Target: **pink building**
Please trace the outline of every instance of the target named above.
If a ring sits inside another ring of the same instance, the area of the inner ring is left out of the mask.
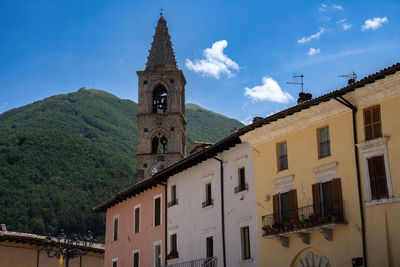
[[[165,246],[166,225],[165,216],[165,196],[164,192],[165,188],[163,185],[157,184],[155,180],[150,178],[134,185],[119,193],[110,200],[94,208],[93,212],[106,212],[106,218],[105,252],[104,263],[104,267],[118,267],[127,266],[131,267],[146,266],[153,266],[157,267],[165,264],[166,247]]]

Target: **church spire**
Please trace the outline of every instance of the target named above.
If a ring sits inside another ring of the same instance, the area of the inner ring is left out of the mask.
[[[170,68],[177,69],[176,59],[174,53],[172,46],[171,38],[168,32],[168,27],[167,29],[166,21],[162,15],[158,22],[153,40],[152,45],[146,66],[146,70],[153,70],[163,68]]]

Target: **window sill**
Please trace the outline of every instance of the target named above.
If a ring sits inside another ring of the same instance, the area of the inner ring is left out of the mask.
[[[393,203],[400,202],[400,197],[393,197],[391,198],[386,198],[382,199],[374,200],[365,201],[365,205],[366,207],[371,206],[384,204],[388,204]]]
[[[255,260],[252,258],[248,258],[250,259],[242,259],[240,262],[240,264],[244,264],[247,263],[252,262]]]
[[[171,206],[168,206],[169,210],[171,208],[174,208],[178,206],[178,204],[175,204]]]
[[[247,189],[240,191],[234,194],[237,196],[240,196],[244,194],[247,194],[249,190]]]
[[[318,157],[318,160],[324,159],[330,157],[331,155],[330,153],[329,155],[321,156]]]
[[[212,208],[214,205],[212,204],[210,205],[209,205],[202,207],[203,210],[207,210]]]

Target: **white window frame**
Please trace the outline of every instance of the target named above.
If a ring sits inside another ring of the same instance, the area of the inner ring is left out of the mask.
[[[141,231],[141,216],[142,218],[141,211],[141,204],[137,204],[139,205],[134,206],[133,213],[133,234],[136,234],[140,233]],[[136,221],[136,217],[135,219],[136,214],[135,212],[139,207],[139,230],[137,233],[135,232],[136,224],[135,226]]]
[[[400,197],[394,197],[393,192],[392,183],[390,174],[389,161],[388,155],[387,142],[389,138],[388,136],[384,136],[379,138],[374,139],[364,142],[356,144],[361,150],[361,155],[363,168],[365,189],[366,197],[366,206],[378,204],[395,202],[400,201]],[[372,201],[370,180],[369,174],[368,163],[368,159],[372,158],[378,156],[383,156],[384,160],[388,193],[389,198],[373,200]]]
[[[161,263],[161,267],[163,264],[163,255],[162,250],[163,252],[162,244],[162,240],[158,240],[153,243],[153,266],[156,267],[156,260],[155,256],[156,246],[160,246],[160,251]]]
[[[140,254],[140,250],[138,249],[139,250],[134,250],[132,254],[132,267],[134,266],[134,257],[135,253],[138,253],[139,255],[139,264],[138,262],[139,267],[140,267],[140,258],[141,258]]]
[[[111,267],[113,267],[115,261],[116,263],[117,261],[117,267],[118,267],[118,256],[117,258],[113,258],[112,261]]]
[[[250,229],[251,229],[250,224],[244,224],[239,226],[239,231],[240,249],[240,262],[246,262],[253,261],[251,244],[251,240]],[[248,227],[249,245],[250,258],[246,259],[244,259],[244,249],[243,245],[244,245],[242,234],[242,229],[246,227]]]
[[[163,211],[161,210],[163,210],[162,206],[163,208],[162,194],[158,194],[158,195],[153,196],[153,227],[157,227],[162,225],[163,223],[163,221],[162,217]],[[156,226],[155,225],[155,200],[158,198],[160,198],[160,224]]]
[[[114,216],[113,219],[113,224],[112,233],[113,231],[112,238],[112,242],[118,241],[119,239],[119,227],[120,225],[119,214],[118,214]],[[118,219],[117,237],[117,239],[115,239],[115,219]]]

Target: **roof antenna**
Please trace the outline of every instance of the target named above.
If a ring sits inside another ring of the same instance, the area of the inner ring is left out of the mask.
[[[301,80],[301,82],[287,82],[287,84],[296,84],[301,85],[301,92],[303,92],[303,88],[304,84],[303,80],[304,76],[305,75],[301,74],[299,75],[294,75],[293,78],[300,78]]]
[[[350,74],[339,75],[338,77],[343,77],[348,78],[348,85],[354,84],[357,78],[357,76],[355,72],[354,71]]]
[[[160,8],[160,17],[164,16],[163,15],[163,13],[164,9],[162,8]]]

